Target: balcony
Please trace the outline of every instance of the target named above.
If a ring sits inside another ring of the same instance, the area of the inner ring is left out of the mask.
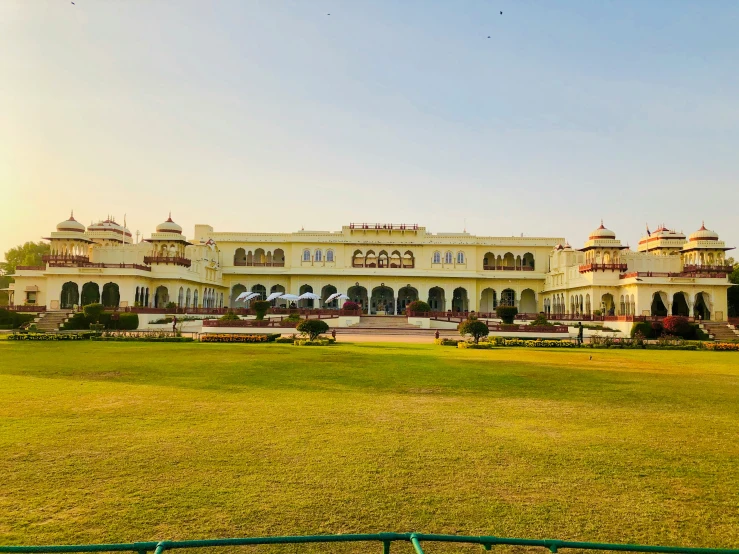
[[[733,272],[733,266],[729,265],[684,265],[683,270],[684,273],[722,273],[727,274]]]
[[[144,263],[149,265],[154,264],[168,264],[177,265],[185,267],[190,267],[192,263],[190,259],[179,257],[157,256],[145,256],[144,259]]]
[[[486,271],[535,271],[535,267],[525,266],[498,266],[484,265],[483,268]]]
[[[233,266],[260,267],[285,267],[285,261],[273,262],[259,262],[239,261],[235,261]]]
[[[81,263],[89,263],[90,261],[88,256],[75,255],[57,254],[48,254],[42,256],[42,261],[46,263],[54,263],[58,267],[61,265],[75,265]]]
[[[412,269],[415,267],[415,263],[410,263],[402,264],[392,263],[385,265],[384,263],[380,264],[376,263],[363,264],[355,262],[352,265],[353,268],[371,268],[394,269]]]
[[[579,266],[579,272],[583,273],[599,271],[617,271],[622,272],[627,270],[627,264],[623,263],[618,263],[614,264],[612,263],[606,264],[600,263],[596,263],[592,264],[584,264]]]

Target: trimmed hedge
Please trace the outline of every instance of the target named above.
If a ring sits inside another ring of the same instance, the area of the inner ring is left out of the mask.
[[[423,301],[417,300],[408,304],[405,309],[407,313],[426,313],[431,311],[430,305]]]
[[[263,335],[245,334],[205,334],[200,337],[200,342],[221,343],[262,343],[273,342],[281,336],[278,334]]]
[[[496,315],[502,320],[504,324],[513,324],[515,317],[518,313],[518,309],[513,306],[506,306],[500,305],[496,307]]]
[[[0,328],[9,329],[16,329],[27,323],[32,322],[36,315],[28,313],[21,313],[9,310],[0,309]]]
[[[83,340],[90,339],[91,335],[90,333],[16,333],[8,336],[8,340],[25,341],[60,341]]]
[[[123,313],[115,312],[120,318],[116,321],[111,319],[113,313],[109,312],[105,312],[99,315],[99,323],[103,325],[105,329],[114,330],[134,330],[138,329],[139,323],[139,319],[138,314],[132,313]],[[76,313],[60,328],[63,330],[90,330],[90,325],[94,322],[83,313]]]

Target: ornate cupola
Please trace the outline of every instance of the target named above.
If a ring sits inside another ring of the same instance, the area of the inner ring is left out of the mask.
[[[191,261],[186,255],[186,246],[191,245],[182,234],[182,227],[173,221],[170,213],[167,220],[157,225],[156,230],[147,241],[151,244],[151,250],[149,255],[144,257],[144,262],[149,265],[158,264],[169,264],[187,267],[191,267]]]
[[[101,220],[96,223],[92,223],[87,229],[87,236],[97,244],[107,246],[111,246],[125,244],[131,244],[133,241],[131,232],[123,225],[121,225],[115,221],[114,217],[108,216],[105,220]]]
[[[699,273],[712,272],[731,272],[733,268],[725,263],[725,252],[734,249],[726,246],[724,241],[719,240],[719,235],[714,231],[707,229],[703,223],[701,228],[689,236],[688,240],[683,246],[681,250],[684,272],[695,272]]]
[[[89,262],[89,247],[92,241],[86,236],[86,230],[84,225],[74,219],[73,210],[68,220],[60,222],[56,227],[56,231],[51,233],[49,237],[43,238],[50,241],[50,250],[49,254],[43,256],[43,261],[55,266],[64,265],[72,265]]]
[[[625,246],[616,238],[616,233],[606,228],[601,220],[600,226],[591,233],[580,251],[585,253],[585,264],[580,265],[580,272],[583,273],[593,271],[622,271],[626,269],[626,264],[620,263],[620,251],[629,248]]]
[[[671,230],[661,223],[654,232],[650,232],[647,226],[647,234],[641,238],[636,251],[658,255],[676,255],[680,253],[686,241],[685,235],[675,230]]]

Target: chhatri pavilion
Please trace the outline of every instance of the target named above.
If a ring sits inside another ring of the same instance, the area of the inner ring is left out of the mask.
[[[726,244],[704,225],[688,236],[662,226],[640,240],[635,252],[620,242],[615,233],[601,224],[578,250],[559,237],[494,237],[457,233],[432,233],[416,224],[350,224],[337,231],[300,231],[292,233],[216,232],[210,225],[196,225],[190,239],[170,216],[145,240],[134,240],[130,231],[110,217],[87,227],[70,216],[45,238],[51,246],[42,266],[18,266],[15,273],[12,295],[14,304],[43,307],[47,310],[64,310],[94,302],[130,310],[178,306],[182,311],[243,306],[236,300],[242,292],[257,292],[264,298],[275,292],[296,294],[314,292],[322,300],[300,300],[302,307],[336,308],[338,301],[325,302],[333,293],[345,293],[368,313],[400,314],[413,299],[426,300],[434,311],[465,311],[492,312],[498,304],[516,305],[520,313],[629,316],[638,315],[688,315],[722,322],[727,314],[728,267],[725,261]]]

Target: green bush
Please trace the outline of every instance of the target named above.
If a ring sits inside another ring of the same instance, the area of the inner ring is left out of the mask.
[[[653,331],[652,326],[650,322],[635,322],[632,327],[630,335],[633,339],[638,332],[646,339],[652,338]]]
[[[115,322],[111,322],[113,328],[124,330],[134,330],[138,329],[139,321],[138,314],[132,313],[119,313],[119,319],[116,327]]]
[[[426,313],[431,311],[429,304],[423,301],[417,300],[408,304],[405,309],[407,313]]]
[[[506,306],[500,305],[496,307],[496,315],[502,320],[504,324],[513,324],[515,317],[518,313],[518,309],[513,306]]]
[[[83,307],[83,312],[88,321],[92,323],[99,323],[100,317],[104,313],[105,307],[100,303],[92,303],[94,304],[89,304]]]
[[[261,300],[253,302],[251,307],[253,308],[256,314],[256,320],[263,320],[266,314],[271,306],[269,302]]]
[[[479,339],[488,335],[489,333],[489,329],[486,323],[475,319],[467,319],[459,324],[458,329],[461,335],[471,335],[475,344],[479,344]]]
[[[168,302],[165,307],[166,309],[170,310],[175,309],[177,308],[177,304],[174,302]]]
[[[309,335],[310,341],[314,341],[319,335],[328,331],[329,327],[325,321],[318,319],[307,319],[299,324],[296,329],[301,333],[305,333]]]
[[[36,317],[35,314],[24,313],[20,313],[10,310],[0,309],[0,327],[8,329],[16,329],[27,323],[31,322]]]
[[[687,339],[692,339],[695,335],[695,327],[686,317],[680,316],[668,316],[662,322],[665,333],[669,335]]]
[[[541,313],[540,312],[530,324],[532,326],[553,326],[553,324],[548,321],[545,314]]]
[[[219,320],[224,321],[231,321],[240,320],[240,317],[236,314],[233,311],[229,310],[224,315],[219,318]]]

